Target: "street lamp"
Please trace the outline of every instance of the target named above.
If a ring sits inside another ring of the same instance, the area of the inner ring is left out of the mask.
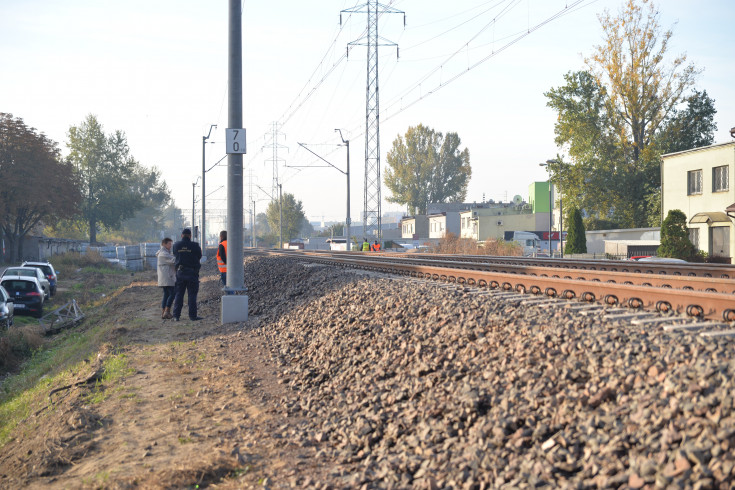
[[[206,202],[205,195],[206,197],[205,188],[205,175],[206,171],[205,166],[205,153],[206,143],[211,135],[212,129],[218,126],[215,124],[211,125],[207,136],[202,136],[202,173],[201,177],[202,181],[202,213],[201,217],[202,233],[202,247],[206,256],[206,223],[205,202]]]

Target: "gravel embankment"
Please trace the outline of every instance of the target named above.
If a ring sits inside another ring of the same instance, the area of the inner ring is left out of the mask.
[[[455,488],[491,487],[640,488],[647,486],[681,488],[731,488],[735,479],[735,341],[706,340],[694,335],[665,333],[661,330],[603,322],[599,316],[580,317],[559,310],[509,305],[485,295],[392,279],[360,276],[332,267],[304,267],[294,259],[257,258],[247,260],[246,273],[253,313],[265,315],[262,330],[281,369],[280,378],[294,393],[279,404],[310,421],[310,429],[301,433],[300,444],[316,446],[325,464],[334,464],[332,486]]]

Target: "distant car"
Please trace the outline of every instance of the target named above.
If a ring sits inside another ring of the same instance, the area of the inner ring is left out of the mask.
[[[22,313],[27,313],[39,318],[43,315],[44,292],[42,287],[36,278],[25,276],[3,276],[0,280],[0,284],[7,292],[13,301],[15,314]]]
[[[9,294],[1,285],[0,288],[0,329],[4,328],[6,329],[13,325],[14,321],[14,303]]]
[[[26,261],[22,263],[22,267],[34,267],[40,269],[46,276],[50,284],[50,292],[51,296],[56,295],[57,285],[57,272],[51,263],[47,262],[42,262]]]
[[[44,291],[44,297],[46,301],[51,298],[51,288],[50,283],[45,274],[38,268],[32,267],[28,267],[9,267],[3,272],[2,277],[7,276],[25,276],[37,278]]]

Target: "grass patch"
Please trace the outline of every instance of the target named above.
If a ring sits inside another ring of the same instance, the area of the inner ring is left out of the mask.
[[[16,316],[15,325],[6,331],[0,332],[0,374],[11,372],[16,373],[0,382],[0,448],[8,442],[18,425],[31,414],[47,405],[44,395],[53,386],[64,386],[73,378],[73,374],[83,369],[83,360],[93,361],[100,350],[108,342],[110,330],[116,326],[110,320],[109,309],[105,303],[114,292],[130,282],[128,277],[111,268],[106,261],[75,254],[68,254],[52,258],[52,262],[60,274],[59,292],[54,298],[54,303],[59,306],[74,298],[86,314],[86,319],[80,327],[63,331],[52,337],[42,337],[36,319]],[[117,354],[106,361],[103,382],[112,383],[117,378],[129,372],[126,357]],[[100,299],[99,291],[109,292],[106,298]]]
[[[100,403],[108,397],[110,392],[109,389],[115,382],[124,377],[135,373],[135,369],[129,367],[127,354],[119,354],[106,358],[103,364],[104,371],[100,380],[96,383],[94,388],[87,398],[88,402],[92,404]]]

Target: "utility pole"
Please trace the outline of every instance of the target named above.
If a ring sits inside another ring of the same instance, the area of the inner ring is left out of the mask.
[[[196,203],[195,196],[195,188],[199,180],[198,176],[197,179],[192,185],[192,220],[191,225],[193,238],[196,239],[197,237],[196,218],[195,213],[196,209],[195,204]]]
[[[345,225],[346,231],[346,250],[351,252],[351,235],[350,230],[351,224],[350,201],[350,159],[349,140],[345,140],[340,129],[334,129],[338,131],[343,142],[346,146],[347,153],[346,168],[346,221]]]
[[[340,129],[334,129],[339,132],[342,139],[347,148],[347,167],[346,172],[340,169],[324,158],[309,148],[303,143],[297,143],[303,148],[311,153],[326,163],[331,167],[346,175],[347,180],[346,199],[347,200],[346,207],[346,224],[345,222],[347,237],[347,251],[351,250],[351,246],[349,241],[350,233],[350,225],[351,221],[350,214],[350,173],[349,150],[349,140],[344,140]],[[309,166],[309,168],[315,168],[315,166]],[[298,168],[298,166],[293,166],[293,168]],[[322,216],[322,222],[324,221]]]
[[[226,150],[228,162],[227,211],[228,237],[228,268],[225,293],[242,293],[247,290],[244,288],[243,243],[243,155],[246,151],[246,135],[242,123],[243,94],[242,89],[242,5],[241,0],[228,0],[228,127],[226,131]],[[224,294],[221,303],[221,322],[226,323],[245,321],[248,317],[248,297],[244,294]]]
[[[398,55],[397,45],[378,36],[378,24],[379,16],[386,13],[404,13],[404,28],[405,26],[405,12],[393,8],[382,4],[375,0],[368,0],[365,4],[349,9],[340,11],[340,24],[342,19],[341,14],[345,12],[354,13],[367,13],[367,33],[365,37],[347,44],[347,56],[350,46],[358,45],[367,46],[366,128],[365,133],[365,180],[363,222],[363,232],[366,237],[372,231],[380,241],[382,239],[381,192],[380,161],[379,108],[378,59],[378,46],[396,46]]]
[[[203,251],[206,257],[206,209],[205,205],[206,199],[205,175],[206,171],[205,164],[205,153],[206,143],[210,136],[213,128],[217,128],[217,124],[210,126],[208,135],[202,137],[202,177],[201,175],[202,183],[202,201],[201,206],[202,210],[201,219],[202,247]]]
[[[282,184],[278,183],[279,207],[279,248],[283,249],[283,244],[282,233],[283,229],[282,224]]]
[[[255,200],[253,200],[252,203],[251,227],[252,233],[252,240],[251,238],[252,247],[256,248],[257,244],[255,233],[256,223],[256,219]]]

